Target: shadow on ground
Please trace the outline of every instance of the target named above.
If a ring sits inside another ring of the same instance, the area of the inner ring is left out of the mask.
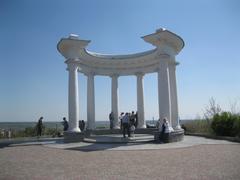
[[[38,145],[42,145],[44,143],[53,142],[54,140],[54,143],[61,143],[63,141],[62,138],[57,138],[59,139],[53,138],[27,138],[23,139],[9,139],[1,140],[0,143],[0,149],[3,148],[9,147],[24,146]]]
[[[120,147],[124,147],[129,146],[127,147],[131,146],[142,145],[143,143],[110,143],[112,144],[108,143],[91,143],[93,144],[89,144],[84,146],[73,147],[69,148],[65,148],[65,150],[72,150],[86,152],[97,151],[101,151],[115,148]],[[145,144],[151,144],[151,142],[147,142],[149,143],[144,143]]]

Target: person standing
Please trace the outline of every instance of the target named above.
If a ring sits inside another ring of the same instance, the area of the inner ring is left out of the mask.
[[[168,142],[169,136],[169,135],[172,131],[172,129],[171,129],[168,121],[166,117],[165,119],[164,117],[161,131],[160,140],[164,142]]]
[[[67,131],[69,126],[68,124],[68,120],[67,122],[66,117],[63,117],[63,121],[62,124],[64,128],[63,127],[63,131]]]
[[[12,137],[12,132],[11,127],[7,132],[7,137],[10,138]]]
[[[134,112],[133,110],[130,116],[130,121],[129,125],[130,133],[131,137],[134,137],[134,133],[136,126],[135,127],[136,123],[136,119],[135,121],[136,117]]]
[[[36,126],[37,134],[38,138],[40,136],[42,136],[43,124],[42,119],[43,121],[43,117],[40,117]]]
[[[162,123],[160,119],[161,118],[159,118],[156,124],[156,127],[160,133],[162,130]]]
[[[109,115],[110,127],[110,129],[113,129],[113,126],[114,116],[112,111]]]
[[[82,120],[82,127],[81,131],[84,131],[85,127],[85,122],[86,121]]]
[[[120,128],[122,131],[123,128],[122,119],[124,115],[124,111],[123,113],[122,111],[119,117],[120,124]]]
[[[135,123],[136,119],[135,121],[136,117],[134,113],[134,111],[132,111],[132,114],[130,116],[130,123],[131,127],[133,124],[135,127],[136,121]]]
[[[126,131],[127,129],[128,137],[130,137],[129,124],[129,113],[125,113],[125,114],[122,119],[123,129],[123,137],[126,138]]]
[[[138,112],[136,112],[135,117],[135,127],[139,126],[138,125]]]

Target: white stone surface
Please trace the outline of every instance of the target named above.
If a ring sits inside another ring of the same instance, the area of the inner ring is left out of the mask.
[[[68,63],[69,79],[69,88],[68,103],[69,121],[69,127],[68,131],[73,132],[80,132],[79,125],[79,105],[78,86],[78,72],[77,74],[78,66],[73,62],[75,61],[70,61],[72,62]]]
[[[94,74],[92,73],[88,73],[87,76],[87,126],[86,128],[90,130],[96,129],[95,128],[95,101],[94,84]]]
[[[143,78],[143,74],[157,72],[158,76],[159,116],[162,119],[167,117],[171,125],[175,128],[178,126],[178,112],[177,93],[175,67],[175,57],[181,50],[184,46],[184,42],[181,37],[163,28],[159,28],[155,33],[142,37],[145,41],[156,47],[155,49],[140,53],[125,55],[109,55],[96,53],[88,51],[85,47],[91,42],[88,40],[83,40],[79,39],[78,35],[71,35],[67,38],[62,38],[57,45],[58,50],[66,59],[66,64],[68,65],[69,75],[69,117],[70,131],[76,132],[80,131],[78,127],[79,113],[78,90],[77,71],[86,74],[90,72],[94,73],[94,75],[99,75],[110,76],[112,79],[112,109],[114,116],[114,121],[113,128],[119,128],[118,117],[118,76],[137,75],[137,107],[139,123],[139,128],[143,128],[146,127],[144,116],[144,101]],[[87,113],[87,127],[91,129],[95,129],[95,113],[94,90],[94,76],[88,76]]]
[[[137,128],[146,128],[146,126],[144,114],[144,97],[143,80],[143,75],[145,74],[141,73],[137,73],[136,75],[137,77],[137,107],[138,123]]]
[[[177,91],[176,75],[175,70],[176,72],[176,64],[174,59],[173,63],[169,63],[169,67],[170,87],[171,106],[171,115],[172,127],[175,129],[179,129],[178,122],[179,124],[178,119],[178,108]]]
[[[161,120],[165,118],[169,121],[170,125],[171,126],[172,126],[171,115],[171,102],[170,91],[169,72],[168,64],[169,62],[165,60],[161,60],[163,61],[160,61],[158,75],[158,94],[159,102],[158,100],[159,106],[159,116]]]
[[[111,107],[112,105],[113,118],[114,116],[113,125],[113,129],[120,129],[118,121],[118,75],[114,74],[111,76],[112,84],[111,82],[112,86],[112,97],[111,95],[112,102]]]

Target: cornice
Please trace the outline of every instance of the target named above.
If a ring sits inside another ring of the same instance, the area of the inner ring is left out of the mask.
[[[124,75],[135,75],[137,72],[148,73],[156,72],[161,62],[164,61],[171,63],[172,60],[179,51],[183,48],[184,44],[183,40],[175,34],[169,31],[164,29],[159,29],[155,33],[142,37],[145,41],[152,44],[156,46],[156,48],[148,51],[133,54],[121,55],[115,55],[103,54],[92,52],[87,50],[86,47],[90,42],[89,40],[83,40],[79,39],[77,35],[71,35],[67,38],[62,38],[59,42],[57,46],[58,51],[67,59],[65,62],[67,64],[74,64],[79,67],[78,71],[86,74],[91,71],[97,75],[109,75],[113,74]]]

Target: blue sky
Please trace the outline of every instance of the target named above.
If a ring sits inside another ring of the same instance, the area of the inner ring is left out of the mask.
[[[199,115],[201,116],[204,108],[208,103],[209,97],[214,97],[223,109],[229,109],[231,102],[240,99],[240,85],[239,81],[240,75],[240,44],[240,3],[236,0],[204,0],[198,1],[184,0],[180,1],[136,0],[126,1],[102,0],[70,1],[54,0],[50,1],[46,0],[0,0],[0,7],[0,121],[35,121],[42,115],[46,121],[60,121],[63,116],[67,116],[68,76],[64,59],[57,51],[56,46],[61,37],[66,37],[71,33],[77,34],[83,39],[92,40],[87,49],[95,52],[111,54],[129,54],[148,50],[154,48],[139,37],[152,33],[158,28],[163,27],[181,36],[185,42],[185,46],[176,59],[181,63],[177,68],[179,111],[180,118],[194,118]],[[96,120],[107,120],[111,105],[111,82],[109,77],[96,76],[95,83]],[[119,78],[119,111],[125,111],[136,110],[136,77],[131,76]],[[144,77],[145,109],[145,115],[146,119],[158,118],[157,85],[157,74],[149,74]],[[79,73],[80,113],[80,119],[86,119],[86,77]]]

